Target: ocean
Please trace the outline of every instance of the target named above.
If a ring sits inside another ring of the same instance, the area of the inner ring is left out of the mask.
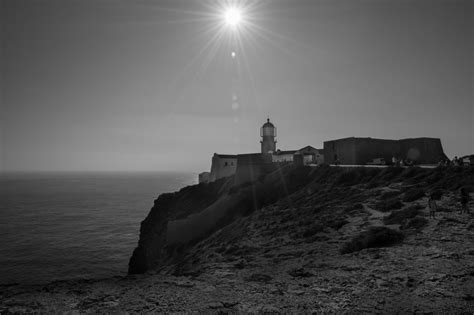
[[[66,279],[99,278],[126,274],[130,257],[138,242],[140,223],[146,216],[153,205],[153,201],[162,193],[176,191],[183,187],[197,183],[197,174],[193,173],[142,173],[18,173],[0,174],[0,284],[16,283],[37,284]]]

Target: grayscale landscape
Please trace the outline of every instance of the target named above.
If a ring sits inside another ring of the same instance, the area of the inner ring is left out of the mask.
[[[473,1],[467,0],[116,0],[0,0],[1,45],[0,74],[0,314],[189,314],[287,314],[474,314],[474,202]]]

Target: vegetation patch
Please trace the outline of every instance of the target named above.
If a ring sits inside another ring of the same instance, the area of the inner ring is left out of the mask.
[[[405,192],[403,199],[404,202],[411,202],[419,199],[425,197],[425,192],[423,189],[419,188],[414,188]]]
[[[291,276],[297,278],[301,278],[314,276],[313,275],[312,273],[308,271],[303,268],[294,268],[290,270],[287,273]]]
[[[346,186],[354,185],[359,183],[359,177],[361,172],[360,169],[350,169],[341,173],[338,177],[335,183],[337,185],[348,185]]]
[[[398,199],[400,198],[391,198],[393,199],[383,200],[381,201],[376,204],[376,207],[379,211],[386,212],[397,209],[401,209],[403,207],[403,203]]]
[[[442,198],[443,192],[441,189],[437,189],[433,191],[430,195],[436,200],[440,200]]]
[[[420,206],[414,205],[416,206],[411,206],[406,208],[402,210],[392,212],[390,215],[386,216],[383,220],[384,224],[388,225],[395,224],[405,224],[406,221],[420,214],[420,209],[418,208],[422,206]]]
[[[343,226],[350,222],[343,218],[334,218],[334,219],[326,221],[326,225],[333,229],[338,230]]]
[[[403,172],[404,168],[398,167],[388,167],[383,169],[379,176],[379,178],[385,181],[391,181],[398,177],[402,172]]]
[[[401,177],[404,179],[409,179],[420,174],[424,174],[423,175],[426,173],[424,169],[419,168],[415,167],[408,167],[410,168],[405,168],[403,172],[401,173]]]
[[[384,247],[393,245],[398,243],[402,241],[404,237],[402,233],[386,227],[378,227],[372,227],[368,230],[361,233],[355,236],[351,241],[347,242],[341,247],[340,252],[342,254],[350,253],[358,251],[367,248]]]
[[[349,215],[353,215],[365,213],[369,213],[364,209],[364,205],[360,203],[356,203],[349,206],[347,206],[344,210],[344,212],[348,213]]]
[[[399,196],[400,194],[400,192],[398,191],[387,191],[389,192],[385,192],[380,196],[380,200],[386,200],[395,198]]]
[[[311,237],[316,234],[324,231],[324,226],[323,226],[320,224],[313,224],[304,231],[303,230],[302,236],[305,238]]]
[[[403,229],[413,229],[420,230],[428,224],[428,220],[424,217],[420,216],[415,216],[415,217],[406,221],[400,228]]]
[[[348,212],[355,210],[360,210],[364,209],[364,208],[363,204],[359,203],[355,203],[355,204],[349,206],[344,210],[346,211],[350,211]]]
[[[246,281],[259,282],[268,282],[272,280],[272,277],[268,275],[265,274],[255,273],[245,279]]]
[[[365,185],[366,189],[371,189],[382,186],[383,184],[383,182],[379,180],[372,179],[372,180]]]

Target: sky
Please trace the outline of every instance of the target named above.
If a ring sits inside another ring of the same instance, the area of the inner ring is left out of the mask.
[[[270,1],[109,0],[1,0],[0,115],[0,171],[209,171],[212,153],[232,154],[260,152],[260,128],[268,116],[278,129],[277,147],[283,150],[298,149],[308,145],[322,149],[324,141],[347,137],[367,137],[393,139],[416,137],[440,137],[446,154],[451,157],[474,153],[473,74],[473,2],[454,0],[277,0]],[[242,23],[234,29],[223,22],[223,10],[231,5],[242,9]]]

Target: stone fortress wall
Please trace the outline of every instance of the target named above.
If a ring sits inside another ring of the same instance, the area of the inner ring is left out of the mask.
[[[340,164],[353,165],[363,165],[372,159],[379,158],[383,158],[388,162],[394,157],[404,159],[409,159],[419,164],[434,164],[438,163],[440,159],[445,157],[440,139],[436,138],[415,138],[396,140],[351,137],[324,142],[324,149],[325,163],[334,165],[336,156]]]
[[[230,155],[220,154],[214,153],[212,160],[211,171],[209,177],[209,181],[214,181],[221,178],[230,176],[235,174],[237,166],[237,155]]]

